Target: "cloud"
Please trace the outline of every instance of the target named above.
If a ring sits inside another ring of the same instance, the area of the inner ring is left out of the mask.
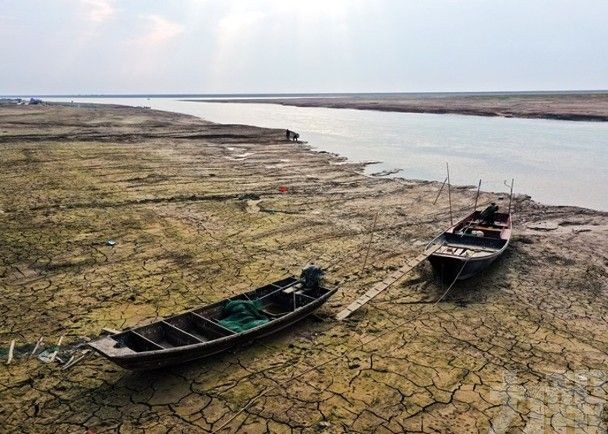
[[[255,39],[255,35],[259,30],[263,21],[267,16],[264,12],[241,10],[229,14],[225,16],[218,22],[216,30],[216,44],[213,62],[216,77],[222,79],[227,70],[234,70],[238,69],[238,64],[245,62],[252,56],[255,50],[250,50],[251,46],[251,41]]]
[[[250,12],[244,11],[241,12],[230,14],[221,19],[218,25],[218,29],[222,36],[228,34],[232,36],[237,34],[243,30],[248,30],[267,15],[259,11],[254,11]]]
[[[134,39],[137,42],[145,45],[152,44],[163,44],[173,39],[184,32],[184,27],[180,24],[169,20],[159,15],[150,14],[143,17],[142,18],[144,22],[141,28],[142,33]]]
[[[113,0],[81,0],[84,6],[88,9],[87,18],[90,21],[96,23],[101,23],[105,22],[114,17],[116,13],[116,8]]]
[[[184,26],[177,22],[172,21],[160,15],[154,14],[145,15],[139,16],[138,23],[134,28],[135,33],[133,37],[129,38],[124,41],[124,56],[130,59],[130,62],[125,62],[125,73],[132,78],[137,77],[141,79],[162,75],[166,69],[170,66],[165,60],[176,47],[171,43],[184,32]]]

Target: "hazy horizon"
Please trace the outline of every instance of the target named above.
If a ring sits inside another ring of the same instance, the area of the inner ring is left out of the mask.
[[[114,94],[110,93],[96,94],[81,93],[69,94],[45,94],[32,92],[19,94],[0,94],[0,97],[8,98],[27,97],[39,97],[60,98],[64,97],[83,98],[93,97],[106,98],[122,98],[139,97],[162,98],[181,98],[204,97],[214,98],[221,97],[265,97],[332,96],[367,95],[373,96],[394,95],[497,95],[511,94],[516,95],[527,94],[532,95],[563,94],[585,94],[608,93],[608,89],[566,89],[564,90],[532,90],[494,91],[461,91],[451,92],[447,91],[439,92],[432,91],[424,92],[310,92],[301,93],[297,92],[275,93],[124,93]]]
[[[521,0],[505,2],[434,0],[419,3],[390,0],[306,0],[236,0],[217,2],[206,0],[185,0],[181,2],[94,0],[33,0],[0,2],[0,48],[3,54],[3,66],[0,70],[0,95],[136,95],[398,93],[590,91],[608,88],[608,27],[603,20],[608,14],[608,2],[597,0],[574,2],[563,0],[529,2]]]

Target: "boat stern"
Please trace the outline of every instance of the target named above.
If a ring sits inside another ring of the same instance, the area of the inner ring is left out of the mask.
[[[119,341],[110,336],[106,336],[102,338],[89,343],[88,346],[98,353],[111,360],[121,357],[138,354],[130,348],[126,346]]]

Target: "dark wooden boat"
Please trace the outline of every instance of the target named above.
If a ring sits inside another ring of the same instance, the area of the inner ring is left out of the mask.
[[[446,282],[450,283],[456,279],[461,280],[471,277],[485,269],[505,251],[509,243],[512,230],[511,213],[496,213],[492,224],[485,224],[481,218],[481,212],[476,211],[465,218],[430,242],[427,246],[427,250],[437,249],[429,256],[429,260],[435,272]]]
[[[95,351],[124,368],[132,370],[148,370],[178,364],[213,355],[271,334],[290,326],[308,316],[321,306],[335,293],[336,289],[328,289],[320,285],[306,286],[306,281],[292,276],[222,301],[192,310],[146,325],[101,338],[89,344]],[[220,322],[226,315],[224,308],[230,300],[258,300],[269,322],[241,332],[235,332],[223,326]]]

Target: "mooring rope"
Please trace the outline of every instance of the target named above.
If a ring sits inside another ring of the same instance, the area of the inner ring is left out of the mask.
[[[307,369],[296,375],[290,378],[277,383],[273,386],[267,388],[259,394],[251,398],[245,406],[244,406],[217,429],[212,430],[212,433],[216,433],[223,429],[241,414],[254,404],[258,400],[270,392],[286,385],[296,379],[300,378],[309,373],[329,364],[341,359],[348,354],[361,348],[368,344],[373,342],[409,323],[413,322],[426,312],[421,312],[413,318],[405,320],[356,346],[345,350],[339,354],[325,361]],[[443,293],[431,306],[432,309],[445,298],[460,276],[466,265],[472,257],[468,256],[467,257],[454,279],[448,287]],[[393,351],[389,350],[389,353]]]

